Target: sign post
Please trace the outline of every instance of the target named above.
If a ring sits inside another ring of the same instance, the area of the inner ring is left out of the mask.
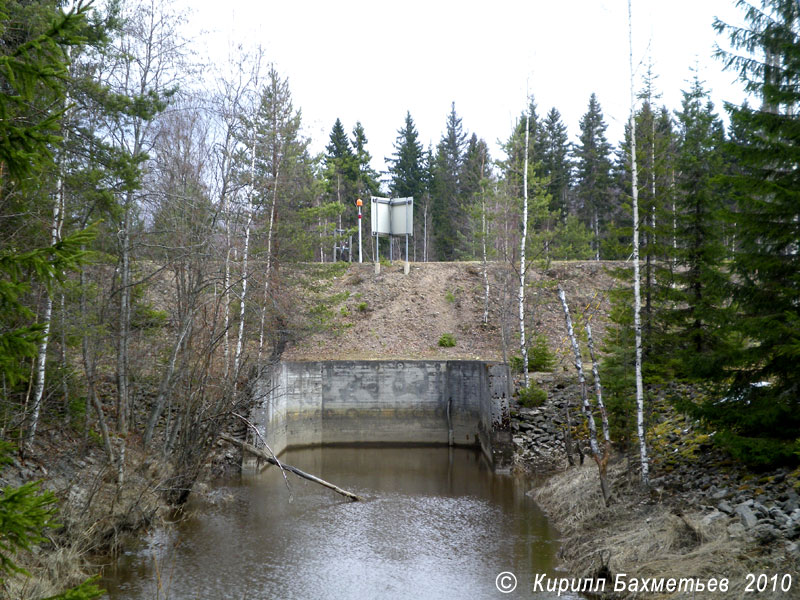
[[[372,196],[371,200],[372,206],[371,218],[372,232],[376,239],[376,274],[379,270],[379,258],[377,250],[379,235],[384,234],[389,236],[390,246],[390,260],[391,262],[394,237],[405,236],[406,254],[405,258],[404,271],[407,275],[410,269],[409,256],[409,237],[413,235],[413,198],[409,197],[403,198],[382,198]]]
[[[356,204],[358,208],[358,237],[359,253],[359,257],[358,262],[362,264],[362,207],[363,203],[361,199],[357,199]]]

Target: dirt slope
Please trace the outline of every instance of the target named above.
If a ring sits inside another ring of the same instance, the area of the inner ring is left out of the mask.
[[[517,300],[516,275],[499,264],[490,264],[490,317],[488,326],[483,324],[484,288],[481,262],[453,262],[448,263],[412,263],[409,275],[404,275],[401,263],[382,267],[380,275],[376,275],[372,264],[352,264],[344,274],[331,282],[329,293],[345,298],[333,306],[333,325],[310,335],[288,347],[282,358],[289,360],[373,359],[469,359],[502,360],[501,314],[506,313],[506,328],[512,355],[518,347]],[[592,320],[595,337],[602,338],[609,307],[608,290],[618,283],[608,271],[619,264],[588,262],[554,262],[546,268],[534,267],[528,273],[528,294],[533,332],[545,334],[552,349],[565,355],[568,349],[562,312],[555,287],[560,283],[566,291],[574,315],[584,315]],[[455,335],[456,345],[450,348],[439,347],[438,342],[444,332]]]

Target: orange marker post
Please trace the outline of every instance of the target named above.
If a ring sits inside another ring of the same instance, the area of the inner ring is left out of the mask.
[[[362,207],[363,203],[361,199],[357,199],[356,204],[358,208],[358,231],[359,253],[359,263],[362,263]]]

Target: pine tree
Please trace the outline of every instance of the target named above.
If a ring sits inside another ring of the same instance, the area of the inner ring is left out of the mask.
[[[611,146],[605,136],[606,126],[599,102],[593,92],[590,98],[587,112],[581,117],[579,142],[574,147],[576,171],[576,196],[580,215],[593,232],[595,257],[598,261],[602,256],[602,244],[604,229],[610,209],[611,191]]]

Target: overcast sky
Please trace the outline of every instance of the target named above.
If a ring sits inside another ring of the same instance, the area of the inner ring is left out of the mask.
[[[406,0],[399,2],[364,1],[242,0],[177,0],[191,6],[191,31],[205,31],[197,40],[212,59],[222,62],[233,41],[249,45],[260,44],[283,77],[288,77],[296,108],[302,108],[305,127],[314,151],[323,150],[336,117],[340,118],[349,133],[358,119],[364,124],[375,169],[383,170],[407,111],[411,112],[424,146],[439,142],[452,101],[466,131],[487,140],[495,158],[501,154],[496,142],[507,139],[513,124],[525,107],[526,87],[535,98],[541,117],[554,105],[560,112],[574,142],[591,93],[596,92],[609,126],[608,138],[617,145],[629,110],[628,25],[626,0],[545,0],[477,2],[472,1]],[[675,110],[696,64],[721,114],[723,101],[742,101],[741,85],[711,57],[715,41],[723,42],[710,27],[715,15],[728,22],[742,22],[733,0],[633,0],[633,44],[638,87],[651,56],[661,103]]]

